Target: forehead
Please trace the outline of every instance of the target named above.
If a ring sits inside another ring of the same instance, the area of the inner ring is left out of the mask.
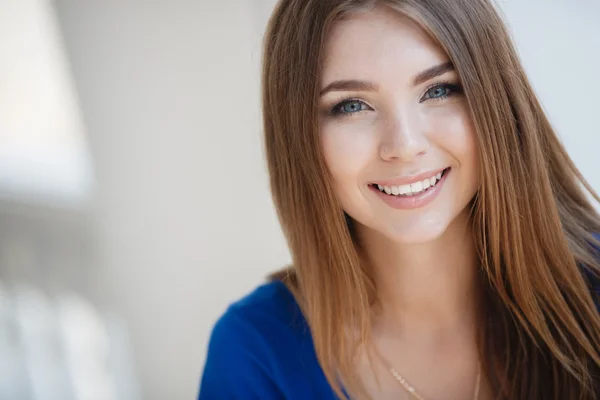
[[[449,60],[444,52],[418,24],[399,12],[384,6],[378,6],[371,10],[359,13],[338,21],[334,24],[325,44],[325,56],[321,81],[325,83],[339,79],[354,79],[381,80],[387,77],[411,79],[417,73],[432,66]]]

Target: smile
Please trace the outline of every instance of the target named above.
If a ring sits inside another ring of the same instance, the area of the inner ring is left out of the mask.
[[[433,176],[432,176],[421,181],[414,182],[414,183],[395,186],[396,185],[385,186],[377,184],[370,185],[379,190],[379,191],[388,195],[402,197],[410,197],[418,195],[428,191],[436,186],[436,185],[445,175],[451,168],[447,168],[442,171]]]

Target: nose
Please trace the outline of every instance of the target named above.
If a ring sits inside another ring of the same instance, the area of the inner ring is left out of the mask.
[[[388,161],[392,161],[396,160],[406,162],[412,161],[417,157],[426,153],[430,145],[423,124],[419,123],[418,117],[410,117],[406,115],[396,115],[386,120],[383,125],[382,139],[379,151],[381,159]]]

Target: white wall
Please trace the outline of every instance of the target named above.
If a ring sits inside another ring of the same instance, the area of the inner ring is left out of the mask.
[[[257,284],[265,274],[290,260],[270,201],[260,135],[259,90],[260,35],[273,1],[244,0],[153,2],[129,1],[83,2],[72,0],[56,0],[83,110],[98,178],[97,220],[100,224],[106,281],[112,287],[110,301],[121,308],[129,320],[145,399],[193,399],[205,354],[205,348],[211,326],[227,304]],[[597,155],[600,144],[596,121],[600,80],[600,46],[599,5],[593,0],[507,0],[503,4],[513,24],[526,67],[550,115],[579,166],[595,188],[600,189]]]
[[[597,119],[600,114],[600,26],[600,3],[596,0],[504,0],[502,4],[517,44],[523,62],[533,84],[554,126],[575,162],[594,189],[600,192],[600,126]]]
[[[112,301],[128,317],[145,399],[190,399],[196,394],[210,328],[227,303],[257,284],[269,272],[286,263],[288,256],[271,203],[266,172],[262,158],[259,119],[259,79],[260,37],[255,22],[261,16],[248,0],[157,2],[85,2],[64,0],[56,2],[80,96],[98,178],[97,219],[101,228],[106,279],[112,288]]]
[[[74,87],[67,70],[67,59],[59,39],[59,28],[51,4],[46,0],[0,0],[0,197],[73,206],[83,206],[92,191],[92,173]]]

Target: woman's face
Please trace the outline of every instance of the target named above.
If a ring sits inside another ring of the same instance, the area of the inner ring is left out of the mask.
[[[335,190],[343,208],[357,223],[357,228],[377,231],[395,242],[420,243],[437,238],[457,219],[466,220],[468,205],[479,187],[478,160],[474,131],[458,77],[445,53],[434,43],[418,25],[400,14],[384,7],[378,8],[338,22],[334,27],[326,44],[326,58],[322,75],[319,120],[321,138],[326,163],[333,177]]]

